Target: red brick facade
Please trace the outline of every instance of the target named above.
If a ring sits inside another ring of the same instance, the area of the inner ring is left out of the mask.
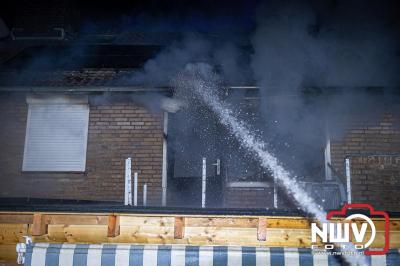
[[[115,102],[97,103],[89,99],[90,110],[86,168],[85,173],[29,172],[22,172],[22,166],[28,108],[25,93],[0,96],[0,121],[1,125],[0,136],[0,197],[21,197],[113,201],[123,201],[124,193],[124,162],[127,157],[132,157],[132,170],[139,172],[139,204],[141,204],[143,183],[148,183],[148,202],[152,205],[161,205],[161,192],[163,133],[162,114],[152,112],[145,108],[130,102]],[[391,115],[385,115],[377,124],[365,126],[353,126],[343,137],[331,140],[331,151],[332,165],[343,177],[345,173],[344,161],[347,156],[351,158],[353,202],[362,202],[373,203],[377,208],[400,212],[398,191],[400,190],[400,138],[399,121]],[[273,188],[231,188],[225,187],[223,207],[244,208],[273,208]],[[282,201],[281,207],[287,204]]]
[[[400,189],[400,155],[394,156],[374,156],[355,156],[351,158],[352,190],[353,194],[352,196],[353,202],[369,203],[373,205],[375,208],[392,211],[399,211],[400,194],[398,192]]]
[[[0,97],[0,122],[2,126],[0,133],[0,144],[2,148],[0,154],[0,197],[23,197],[92,200],[117,201],[123,201],[124,195],[124,162],[127,157],[132,157],[132,172],[139,172],[139,203],[141,203],[143,183],[148,183],[148,204],[159,205],[161,201],[162,144],[163,140],[162,125],[162,114],[149,112],[146,108],[130,103],[118,103],[90,104],[89,123],[86,169],[85,173],[68,173],[22,172],[22,168],[27,112],[28,108],[24,94]]]
[[[345,173],[345,158],[349,157],[351,161],[352,191],[352,201],[358,203],[370,203],[378,208],[391,211],[400,211],[399,199],[400,181],[400,160],[398,159],[400,155],[400,136],[399,121],[393,115],[385,115],[374,125],[353,127],[342,139],[331,141],[331,148],[332,164],[344,177]]]

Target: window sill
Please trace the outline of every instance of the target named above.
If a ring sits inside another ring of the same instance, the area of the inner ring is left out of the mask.
[[[232,188],[268,188],[273,187],[273,184],[269,182],[243,181],[238,181],[234,182],[228,182],[226,185],[227,187]]]

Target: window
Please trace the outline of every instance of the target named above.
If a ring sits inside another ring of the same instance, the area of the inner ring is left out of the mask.
[[[29,106],[26,133],[25,145],[23,163],[23,171],[72,171],[81,172],[85,171],[88,127],[89,109],[87,97],[46,96],[47,97],[29,96],[27,102]]]

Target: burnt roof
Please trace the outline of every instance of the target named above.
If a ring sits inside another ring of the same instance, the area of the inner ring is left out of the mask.
[[[65,86],[98,86],[113,85],[124,86],[129,85],[129,75],[142,68],[145,62],[154,56],[163,47],[155,45],[75,45],[71,46],[65,45],[56,45],[46,46],[43,45],[39,46],[33,46],[22,49],[5,59],[0,64],[0,86],[52,86],[56,87]]]
[[[20,52],[15,56],[2,63],[1,68],[6,69],[31,71],[56,70],[78,70],[86,68],[140,68],[149,59],[153,57],[159,52],[162,47],[154,45],[56,45],[52,46],[38,46],[28,47]]]
[[[43,45],[37,46],[29,46],[24,49],[17,45],[11,45],[6,49],[0,48],[0,83],[0,91],[52,91],[56,90],[71,91],[85,91],[89,92],[102,91],[140,91],[145,90],[152,91],[169,89],[165,86],[151,87],[135,84],[130,77],[136,72],[141,71],[145,62],[155,56],[163,47],[159,45],[136,45],[96,44],[90,45],[86,44],[70,45],[64,44]],[[303,92],[307,94],[318,95],[324,92],[340,92],[341,87],[323,86],[325,87],[309,87]],[[400,87],[363,87],[356,88],[380,94],[389,92],[399,95]],[[258,89],[253,86],[248,87],[244,86],[234,87],[225,86],[232,89]],[[1,58],[2,54],[7,56]]]
[[[34,71],[4,71],[0,72],[0,80],[1,86],[20,86],[41,87],[39,86],[57,87],[66,86],[64,87],[79,86],[101,86],[112,85],[127,86],[129,81],[127,78],[134,70],[130,69],[120,70],[122,69],[84,69],[80,70],[71,70],[49,71],[40,71],[39,73]]]

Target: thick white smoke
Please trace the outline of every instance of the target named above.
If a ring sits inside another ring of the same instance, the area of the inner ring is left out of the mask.
[[[308,213],[314,218],[322,223],[327,223],[326,214],[322,207],[315,202],[304,190],[298,183],[296,179],[285,169],[274,155],[267,149],[267,145],[254,134],[246,123],[236,118],[232,110],[219,99],[216,93],[218,90],[217,82],[218,78],[216,74],[212,72],[212,67],[206,64],[201,63],[199,64],[188,64],[183,72],[179,73],[174,83],[178,90],[183,90],[186,95],[190,94],[201,101],[211,109],[216,115],[221,123],[228,128],[230,133],[238,140],[243,147],[257,156],[263,168],[269,170],[278,182],[293,199],[302,210]],[[346,261],[353,265],[367,265],[364,256],[350,256],[344,255]],[[350,244],[350,251],[356,251]]]

